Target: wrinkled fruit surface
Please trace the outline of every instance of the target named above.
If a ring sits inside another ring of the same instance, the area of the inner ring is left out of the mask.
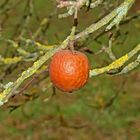
[[[71,92],[80,88],[84,86],[88,79],[89,75],[89,63],[88,59],[86,55],[78,51],[75,51],[73,52],[69,50],[61,50],[54,54],[54,56],[53,56],[49,66],[49,73],[52,83],[58,88],[63,91],[67,92]]]

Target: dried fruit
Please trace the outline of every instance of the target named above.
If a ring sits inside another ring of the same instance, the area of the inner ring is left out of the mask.
[[[53,56],[49,66],[49,73],[52,83],[58,88],[63,91],[67,92],[71,92],[80,88],[84,86],[88,79],[89,75],[89,64],[88,59],[86,55],[78,51],[75,51],[73,52],[69,50],[61,50],[54,54],[54,56]]]

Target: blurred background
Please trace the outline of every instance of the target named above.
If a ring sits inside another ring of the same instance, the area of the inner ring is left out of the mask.
[[[87,84],[81,89],[70,94],[61,92],[50,85],[50,80],[47,72],[38,75],[30,78],[24,82],[17,92],[21,93],[11,98],[10,101],[0,108],[0,140],[140,140],[140,67],[127,74],[118,76],[113,76],[105,74],[96,77],[90,78]],[[0,54],[1,58],[0,63],[0,81],[1,85],[5,84],[11,81],[15,81],[19,77],[21,73],[33,64],[43,52],[34,46],[34,42],[27,43],[24,38],[34,40],[43,44],[50,45],[59,44],[69,35],[73,22],[73,17],[69,17],[64,19],[58,19],[58,14],[65,12],[65,9],[57,9],[55,0],[0,0],[0,28],[1,32],[0,47]],[[137,0],[131,9],[125,21],[121,23],[119,29],[114,28],[109,32],[104,33],[103,28],[97,31],[86,40],[77,43],[77,49],[84,52],[89,57],[91,68],[106,66],[112,61],[106,53],[100,51],[103,46],[108,47],[111,33],[114,37],[114,41],[112,43],[112,48],[115,55],[118,58],[133,49],[140,41],[140,1]],[[99,20],[110,12],[122,2],[122,0],[106,0],[106,2],[98,7],[87,11],[87,8],[82,8],[78,16],[78,20],[79,22],[77,32],[79,32],[83,30],[91,24]],[[30,55],[22,61],[15,63],[6,63],[2,58],[18,57],[28,51]],[[17,43],[20,47],[18,49],[8,40],[10,39]],[[45,64],[46,69],[49,62]],[[0,90],[2,91],[3,87],[1,86]],[[19,39],[22,35],[23,39]],[[26,85],[30,85],[27,88]]]

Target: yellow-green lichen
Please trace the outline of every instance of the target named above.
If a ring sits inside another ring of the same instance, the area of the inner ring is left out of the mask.
[[[5,64],[13,64],[18,62],[22,60],[22,57],[15,57],[11,58],[0,58],[0,61]]]
[[[105,67],[91,70],[90,73],[90,77],[98,75],[111,70],[114,69],[116,69],[124,65],[124,64],[129,58],[127,53],[126,55],[125,55],[113,62],[109,65]]]

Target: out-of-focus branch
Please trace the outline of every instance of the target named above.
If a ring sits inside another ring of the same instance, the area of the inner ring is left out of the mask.
[[[61,8],[67,8],[67,12],[63,14],[61,14],[60,13],[59,18],[65,18],[69,16],[74,15],[75,12],[80,10],[81,7],[85,6],[89,8],[94,8],[101,4],[101,2],[102,4],[104,0],[96,0],[95,2],[91,2],[90,4],[90,0],[84,0],[70,1],[57,0],[58,4],[58,6],[56,7]]]
[[[17,57],[7,58],[3,58],[1,55],[0,57],[0,63],[5,64],[13,64],[21,61],[22,59],[22,57],[21,56]]]
[[[26,31],[30,20],[33,13],[33,0],[27,0],[27,4],[28,10],[27,16],[26,14],[24,18],[25,19],[23,25],[21,32],[19,36],[19,38],[23,36],[24,35]]]
[[[9,4],[9,1],[11,0],[5,0],[0,6],[0,14],[5,14],[11,10],[12,10],[22,1],[19,0],[18,2],[11,4],[13,5]]]
[[[90,6],[90,8],[95,8],[96,7],[105,1],[106,0],[96,0],[96,1],[91,3]],[[88,6],[88,3],[86,3],[86,6]]]

